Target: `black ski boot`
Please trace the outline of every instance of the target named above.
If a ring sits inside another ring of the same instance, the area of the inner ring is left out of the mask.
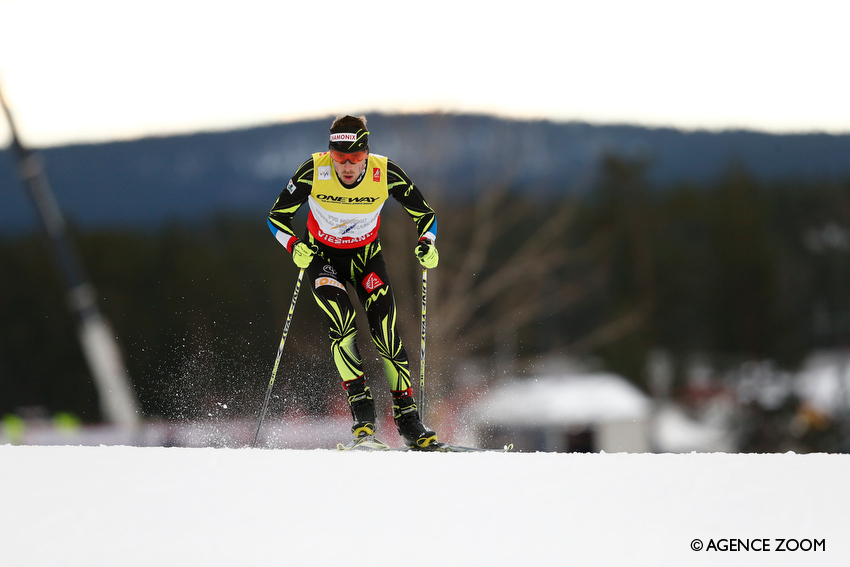
[[[347,391],[348,397],[348,401],[354,423],[352,427],[352,433],[355,438],[366,436],[373,436],[375,432],[375,426],[376,416],[374,402],[369,387],[365,385],[365,376],[347,382],[343,382],[343,388]]]
[[[410,390],[399,392],[393,391],[393,414],[395,423],[399,433],[408,447],[415,449],[424,449],[437,442],[437,434],[433,431],[426,429],[422,422],[414,399],[411,394]]]

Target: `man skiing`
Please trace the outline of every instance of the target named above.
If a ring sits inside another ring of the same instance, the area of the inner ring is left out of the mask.
[[[396,305],[378,236],[382,206],[390,195],[402,204],[415,223],[419,237],[414,252],[422,266],[428,269],[437,267],[439,256],[434,244],[437,224],[435,212],[425,201],[419,190],[402,169],[387,157],[370,153],[366,118],[345,115],[333,121],[330,130],[329,151],[314,154],[298,168],[270,211],[268,223],[277,240],[289,251],[296,266],[304,270],[316,301],[327,317],[333,359],[342,381],[354,422],[352,445],[374,442],[376,414],[373,399],[366,381],[356,338],[355,311],[344,284],[352,285],[366,312],[371,336],[382,358],[393,401],[393,417],[399,433],[408,447],[421,449],[438,445],[436,432],[424,428],[412,391],[408,358],[397,330]],[[305,235],[299,239],[292,227],[293,216],[305,202],[310,206]]]

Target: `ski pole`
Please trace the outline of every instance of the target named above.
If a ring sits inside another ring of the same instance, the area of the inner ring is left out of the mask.
[[[276,375],[294,312],[302,281],[305,270],[302,268],[299,272],[289,310],[285,323],[283,332],[270,379],[261,411],[257,428],[252,445],[253,449],[256,445],[258,438],[267,410],[273,388]]]
[[[425,363],[426,341],[426,312],[427,290],[427,269],[423,267],[422,274],[421,305],[421,332],[420,355],[420,374],[419,397],[419,402],[421,407],[420,418],[424,423],[425,405]]]

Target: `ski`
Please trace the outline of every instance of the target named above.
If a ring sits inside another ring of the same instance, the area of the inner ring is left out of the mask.
[[[415,452],[440,452],[455,453],[478,452],[510,452],[513,448],[513,444],[508,444],[501,448],[493,448],[495,449],[463,446],[439,442],[435,442],[426,447],[417,447],[405,448],[404,450],[414,451]]]
[[[390,446],[380,440],[376,439],[374,435],[366,435],[354,439],[347,443],[337,443],[337,449],[341,451],[354,450],[391,450]]]
[[[354,439],[347,443],[337,443],[337,449],[341,451],[356,450],[379,451],[399,451],[422,452],[464,453],[471,452],[510,452],[513,448],[513,444],[508,444],[501,448],[494,448],[496,449],[471,447],[439,442],[435,442],[426,447],[412,447],[392,448],[388,445],[372,436],[365,436]]]

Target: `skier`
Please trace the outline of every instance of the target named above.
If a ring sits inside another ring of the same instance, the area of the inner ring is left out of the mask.
[[[374,442],[376,414],[373,398],[367,385],[356,337],[355,312],[345,284],[352,285],[365,309],[372,338],[382,358],[393,401],[393,418],[399,433],[408,447],[422,449],[438,445],[436,433],[423,426],[412,391],[408,358],[397,330],[395,300],[386,268],[378,233],[382,207],[389,196],[394,197],[413,218],[420,238],[413,251],[423,267],[430,270],[438,265],[439,255],[434,243],[437,224],[435,212],[425,201],[419,190],[402,169],[387,157],[370,153],[366,118],[347,115],[334,120],[330,129],[329,151],[316,153],[301,165],[281,193],[269,214],[268,224],[276,239],[289,251],[296,266],[304,270],[316,301],[327,317],[333,359],[342,381],[354,422],[352,445]],[[305,202],[310,205],[304,237],[299,238],[291,225],[293,217]]]

